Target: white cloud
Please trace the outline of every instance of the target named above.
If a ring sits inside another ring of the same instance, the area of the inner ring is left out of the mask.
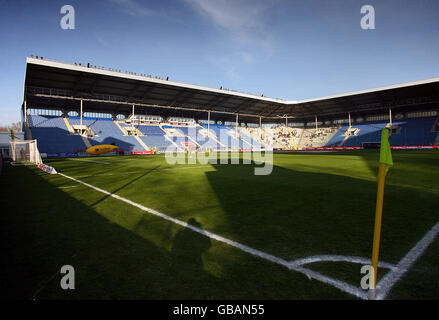
[[[239,71],[241,68],[243,63],[246,64],[252,64],[255,62],[255,58],[247,52],[241,51],[236,52],[230,52],[229,54],[219,55],[210,55],[206,57],[206,61],[216,67],[224,73],[231,81],[232,85],[238,85],[241,80],[241,76]]]
[[[108,0],[113,4],[118,6],[126,13],[133,16],[148,16],[157,15],[155,14],[157,13],[152,10],[148,9],[140,4],[134,0]]]
[[[267,54],[272,54],[274,43],[268,31],[269,27],[266,17],[267,12],[274,3],[266,0],[183,0],[187,3],[197,12],[215,25],[240,46],[254,47],[264,50]]]
[[[105,38],[100,35],[95,34],[96,39],[99,44],[103,46],[108,46],[108,43],[105,39]]]

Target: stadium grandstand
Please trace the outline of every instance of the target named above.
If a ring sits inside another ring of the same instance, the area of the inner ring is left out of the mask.
[[[98,144],[114,144],[119,147],[118,154],[129,154],[157,152],[195,150],[221,150],[232,151],[255,150],[305,150],[319,148],[358,148],[375,146],[379,143],[381,130],[386,126],[391,126],[390,142],[393,147],[410,148],[418,147],[431,148],[439,144],[438,128],[439,124],[439,78],[430,79],[300,101],[287,101],[252,94],[173,81],[130,72],[123,72],[81,63],[69,64],[31,56],[26,59],[26,67],[22,107],[23,129],[27,140],[37,139],[40,153],[43,157],[84,155],[85,149]]]
[[[340,300],[417,300],[425,314],[426,302],[439,299],[439,280],[439,46],[439,1],[378,1],[179,0],[163,1],[118,0],[90,1],[79,0],[69,3],[50,1],[1,1],[3,34],[0,136],[0,193],[2,249],[1,297],[4,301],[25,300],[28,308],[56,300],[115,300],[109,308],[99,305],[97,311],[114,313],[115,301],[140,300],[141,315],[161,319],[281,318],[303,314],[330,313],[352,315],[339,307]],[[16,315],[15,304],[8,304]]]
[[[0,145],[4,162],[0,181],[4,202],[5,222],[11,226],[7,233],[5,261],[9,261],[3,280],[14,296],[30,299],[275,299],[371,299],[437,298],[437,255],[439,227],[436,213],[438,204],[439,78],[417,81],[305,100],[290,101],[226,89],[208,87],[80,63],[71,64],[29,56],[26,63],[21,110],[23,134],[4,132]],[[76,269],[78,281],[74,291],[59,286],[59,270],[68,264]],[[376,284],[364,285],[363,268],[371,263],[373,270],[377,270]],[[379,210],[385,217],[382,232],[377,228]],[[382,240],[378,261],[376,241],[380,236]]]

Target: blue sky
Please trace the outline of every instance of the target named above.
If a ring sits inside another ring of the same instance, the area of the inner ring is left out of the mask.
[[[327,0],[323,1],[263,0],[172,0],[151,1],[131,0],[59,1],[0,1],[0,124],[8,124],[19,120],[26,56],[32,54],[55,60],[72,63],[76,61],[124,70],[161,76],[174,80],[216,87],[222,87],[288,100],[298,100],[410,81],[439,77],[439,1],[381,0]],[[360,28],[361,7],[368,4],[375,8],[375,30],[364,30]],[[75,8],[75,30],[60,29],[61,7],[68,4]]]

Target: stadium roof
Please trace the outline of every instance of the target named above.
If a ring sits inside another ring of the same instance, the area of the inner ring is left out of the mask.
[[[134,103],[137,113],[159,114],[166,116],[200,116],[208,111],[214,112],[213,120],[234,119],[234,114],[239,114],[240,119],[255,122],[256,118],[262,117],[265,122],[287,117],[299,120],[313,119],[316,114],[319,118],[334,117],[346,117],[348,113],[359,114],[386,112],[389,108],[402,110],[424,110],[439,107],[439,78],[430,79],[323,97],[298,101],[287,101],[246,93],[179,82],[132,73],[116,71],[83,64],[70,64],[37,58],[27,57],[26,62],[26,70],[24,86],[24,99],[28,108],[61,108],[69,110],[79,110],[79,99],[83,100],[84,112],[102,112],[130,114]]]

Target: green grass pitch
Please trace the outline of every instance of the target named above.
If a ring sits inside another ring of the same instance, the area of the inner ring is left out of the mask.
[[[59,175],[50,175],[32,166],[6,166],[0,179],[1,195],[2,271],[0,276],[3,298],[36,299],[357,299],[333,286],[263,259],[141,210],[117,199]],[[45,163],[54,167],[59,172],[215,234],[288,261],[320,255],[356,256],[369,259],[371,255],[379,152],[362,150],[346,152],[274,154],[272,174],[265,176],[254,175],[254,165],[200,165],[168,165],[163,155],[151,156],[46,159]],[[413,151],[395,151],[393,155],[394,163],[386,182],[380,261],[396,265],[439,220],[439,152],[435,150]],[[387,299],[437,299],[439,295],[439,239],[436,238],[417,261],[391,289]],[[305,266],[309,269],[359,288],[361,278],[360,263],[318,261]],[[75,269],[75,290],[62,290],[59,285],[62,265],[72,265]],[[378,275],[378,281],[389,271],[381,268]]]

